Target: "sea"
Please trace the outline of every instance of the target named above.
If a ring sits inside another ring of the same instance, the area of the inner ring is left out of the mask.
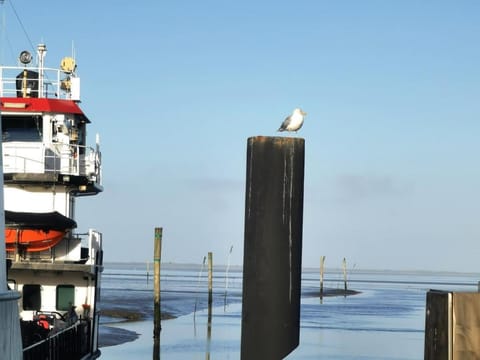
[[[106,314],[101,317],[100,341],[102,354],[100,359],[154,359],[174,360],[197,359],[240,359],[241,329],[242,274],[241,267],[222,266],[213,268],[213,306],[208,310],[208,277],[205,265],[161,264],[161,313],[173,318],[161,320],[160,340],[155,343],[153,337],[153,276],[151,264],[117,264],[106,264],[102,278],[100,309]],[[319,297],[320,273],[318,269],[303,269],[302,274],[302,284],[300,334],[300,344],[285,358],[293,360],[327,359],[350,360],[419,360],[424,358],[424,341],[426,294],[430,289],[449,291],[478,291],[480,274],[414,271],[379,271],[352,269],[347,272],[347,288],[359,293],[346,296],[342,295],[345,284],[344,273],[339,269],[327,269],[324,275],[324,290],[336,295]]]

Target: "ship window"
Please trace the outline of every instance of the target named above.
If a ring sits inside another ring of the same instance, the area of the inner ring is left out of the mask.
[[[39,116],[4,116],[2,118],[2,138],[4,142],[18,141],[27,142],[41,142],[43,138],[42,123],[42,118]]]
[[[56,289],[56,308],[57,310],[68,311],[75,303],[74,295],[75,291],[75,289],[73,285],[59,285]]]
[[[35,310],[39,311],[41,308],[41,286],[39,285],[27,284],[23,286],[22,294],[23,300],[23,310]]]

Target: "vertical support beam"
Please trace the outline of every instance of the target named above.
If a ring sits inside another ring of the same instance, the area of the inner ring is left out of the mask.
[[[154,249],[154,338],[158,338],[160,336],[161,326],[161,318],[160,295],[160,270],[161,256],[162,236],[163,228],[155,228]]]
[[[248,139],[247,150],[246,195],[244,249],[241,360],[274,359],[284,358],[299,344],[301,262],[303,213],[304,167],[304,139],[283,137],[253,137]]]

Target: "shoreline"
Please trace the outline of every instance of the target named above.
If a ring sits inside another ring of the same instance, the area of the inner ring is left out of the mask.
[[[99,347],[101,348],[120,345],[125,343],[135,341],[141,335],[133,331],[122,328],[122,324],[145,321],[151,318],[143,312],[126,309],[105,309],[100,311],[100,316],[112,319],[112,321],[108,321],[100,324],[100,328]],[[165,312],[161,314],[161,320],[169,320],[174,319],[177,317],[169,313]]]
[[[133,331],[122,328],[122,324],[146,321],[153,318],[153,314],[146,313],[139,310],[112,307],[100,310],[100,317],[108,320],[100,323],[100,327],[99,348],[106,347],[115,346],[134,341],[141,335]],[[319,291],[302,293],[302,297],[309,298],[336,297],[357,295],[361,293],[360,291],[339,289],[330,289],[326,288],[321,295]],[[166,311],[162,311],[161,316],[161,320],[170,320],[175,319],[178,317]]]
[[[151,316],[148,316],[144,313],[140,311],[136,311],[128,309],[115,309],[103,309],[99,312],[101,317],[106,317],[116,319],[115,323],[119,323],[135,321],[140,321],[148,319]],[[161,320],[167,320],[176,318],[177,317],[167,312],[161,312]]]

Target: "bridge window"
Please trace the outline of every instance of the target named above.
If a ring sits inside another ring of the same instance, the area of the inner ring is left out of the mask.
[[[56,289],[56,309],[58,310],[67,311],[71,309],[71,308],[75,303],[75,287],[72,285],[59,285]]]
[[[41,285],[25,284],[22,291],[23,305],[23,310],[35,310],[40,311],[41,307]]]
[[[2,115],[2,136],[3,142],[19,141],[26,142],[41,142],[43,138],[42,119],[40,116],[14,116]]]

